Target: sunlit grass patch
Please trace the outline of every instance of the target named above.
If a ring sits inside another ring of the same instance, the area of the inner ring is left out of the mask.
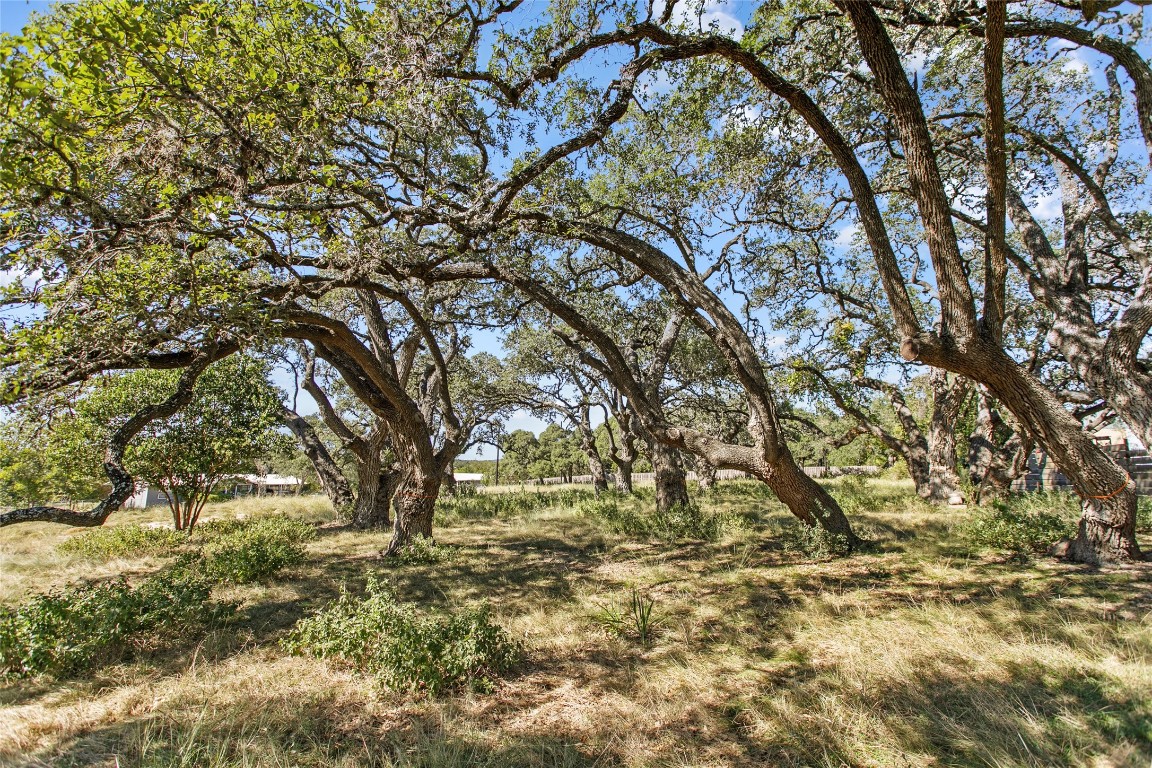
[[[818,562],[786,552],[779,536],[792,517],[756,483],[726,483],[694,500],[707,512],[738,516],[742,524],[714,541],[627,535],[552,499],[507,502],[496,514],[446,514],[434,536],[450,556],[395,564],[378,558],[390,535],[335,525],[322,499],[301,505],[299,517],[317,526],[303,563],[257,584],[218,585],[212,598],[240,604],[235,619],[160,664],[129,660],[61,685],[28,682],[0,688],[0,764],[126,765],[289,766],[878,766],[1141,766],[1152,762],[1148,691],[1152,688],[1152,573],[1146,565],[1092,570],[1039,557],[1025,563],[971,549],[957,533],[976,510],[928,507],[910,493],[910,485],[869,478],[861,489],[830,481],[835,493],[850,492],[861,500],[852,522],[878,545],[866,553]],[[392,582],[398,604],[415,603],[422,615],[447,616],[489,606],[491,620],[527,649],[524,661],[490,693],[474,694],[465,684],[434,699],[398,693],[339,663],[289,655],[279,644],[299,620],[334,604],[344,583],[357,596],[372,576]],[[11,528],[0,531],[0,547],[20,547],[27,585],[129,574],[135,582],[165,567],[166,559],[92,561],[57,553],[58,533],[27,536]],[[219,519],[297,517],[277,499],[214,505],[205,515]],[[621,615],[621,631],[597,614],[607,606]],[[633,596],[638,598],[643,633],[631,617]]]

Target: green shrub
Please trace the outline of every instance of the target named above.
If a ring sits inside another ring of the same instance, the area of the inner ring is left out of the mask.
[[[224,607],[210,603],[211,583],[203,576],[185,563],[164,573],[149,577],[134,588],[123,579],[95,585],[71,585],[56,591],[35,596],[13,609],[0,609],[0,670],[5,676],[24,677],[38,674],[71,675],[100,664],[110,663],[202,627],[221,614]]]
[[[847,538],[841,534],[834,534],[819,526],[806,524],[798,521],[786,525],[782,530],[780,539],[784,550],[811,560],[824,560],[845,555],[850,550]]]
[[[1136,527],[1139,532],[1148,532],[1152,531],[1152,497],[1142,496],[1138,498],[1136,521]]]
[[[981,512],[963,528],[963,533],[971,545],[975,547],[1005,550],[1018,557],[1045,552],[1056,542],[1063,538],[1075,535],[1079,510],[1079,499],[1072,494],[1062,493],[1031,493],[1017,495],[994,503],[990,509]]]
[[[57,545],[57,550],[63,553],[80,555],[84,557],[106,559],[116,557],[169,554],[188,541],[187,536],[167,528],[155,528],[136,525],[122,525],[118,526],[103,527],[74,536]]]
[[[398,691],[437,694],[447,689],[468,685],[475,690],[487,691],[492,689],[495,677],[511,668],[523,654],[522,646],[498,625],[491,622],[485,609],[474,609],[447,616],[423,616],[415,604],[398,602],[392,589],[369,578],[365,596],[354,597],[345,591],[336,602],[313,616],[301,620],[283,642],[283,647],[290,652],[340,660],[376,677],[385,685]]]
[[[301,563],[305,558],[305,543],[315,537],[315,530],[310,524],[284,517],[266,517],[252,520],[212,522],[201,527],[200,536],[204,540],[205,572],[213,579],[240,584],[249,583],[267,578],[284,568]]]
[[[717,541],[732,521],[730,517],[706,512],[697,504],[677,505],[666,511],[643,505],[636,499],[609,494],[604,494],[599,498],[585,500],[578,507],[581,513],[602,520],[612,532],[633,536],[651,536],[671,541],[688,539]]]
[[[421,564],[429,564],[449,562],[455,559],[456,553],[453,548],[435,543],[433,539],[417,536],[408,542],[392,560],[392,562],[408,565]]]

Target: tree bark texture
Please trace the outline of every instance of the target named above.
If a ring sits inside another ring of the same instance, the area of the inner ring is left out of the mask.
[[[354,501],[354,495],[350,484],[311,425],[294,411],[285,407],[281,420],[295,436],[298,443],[315,470],[322,488],[332,504],[338,515],[343,515],[351,508]]]
[[[935,503],[953,502],[958,496],[962,500],[960,478],[956,469],[956,451],[955,426],[970,387],[966,381],[939,369],[933,369],[930,375],[933,401],[928,434],[928,458],[930,470],[929,484],[924,498]]]

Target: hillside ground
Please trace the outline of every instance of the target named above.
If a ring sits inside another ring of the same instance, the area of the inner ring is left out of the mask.
[[[1147,768],[1152,762],[1152,570],[1146,565],[1097,569],[970,548],[959,531],[974,511],[927,507],[899,483],[873,482],[840,495],[859,530],[875,542],[874,550],[842,559],[815,559],[783,544],[788,516],[753,483],[730,482],[699,503],[734,520],[717,542],[664,540],[619,534],[580,502],[472,518],[451,507],[436,536],[452,553],[445,562],[406,565],[377,558],[388,537],[340,526],[321,497],[255,500],[215,505],[208,518],[286,514],[318,525],[306,562],[261,585],[217,588],[212,598],[241,604],[233,620],[185,643],[70,679],[0,680],[0,764],[18,766],[694,766],[1066,766]],[[526,659],[490,693],[458,692],[435,699],[396,694],[351,669],[284,652],[277,641],[301,618],[333,601],[343,587],[355,593],[372,573],[392,583],[401,597],[440,611],[486,602],[497,621],[526,643]],[[168,566],[166,558],[96,560],[56,551],[56,544],[83,531],[37,524],[0,529],[0,602],[7,605],[70,582],[144,576]],[[628,611],[634,596],[652,606],[651,638],[644,642]],[[165,520],[163,509],[117,514],[111,526]]]

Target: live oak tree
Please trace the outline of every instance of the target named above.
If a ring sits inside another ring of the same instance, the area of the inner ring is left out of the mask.
[[[907,73],[894,40],[903,29],[900,17],[884,17],[882,4],[843,2],[822,6],[826,12],[808,16],[795,7],[764,7],[761,26],[740,42],[712,31],[696,32],[675,26],[669,6],[660,17],[632,23],[626,19],[617,27],[551,56],[563,63],[585,55],[591,46],[640,45],[640,56],[671,60],[706,57],[724,62],[749,80],[751,86],[782,100],[820,141],[851,198],[863,236],[873,256],[906,358],[969,377],[983,384],[1021,421],[1066,472],[1084,499],[1080,528],[1067,553],[1070,558],[1089,562],[1140,557],[1134,534],[1135,495],[1129,478],[1088,436],[1056,396],[1012,358],[1003,347],[1004,283],[1008,265],[1004,245],[1005,175],[1003,97],[1003,41],[1007,27],[999,4],[993,4],[981,56],[986,72],[984,101],[987,179],[987,257],[976,272],[982,279],[974,285],[953,220],[953,201],[941,175],[940,148],[934,140],[925,106]],[[827,53],[845,49],[868,67],[868,75],[842,78],[862,98],[840,104],[858,105],[891,129],[884,146],[899,146],[898,157],[908,184],[888,198],[908,200],[915,208],[940,296],[940,316],[935,328],[925,328],[909,299],[907,269],[898,257],[880,204],[888,188],[876,188],[851,138],[842,131],[825,93],[808,90],[803,76],[821,79],[828,70],[786,55],[799,38]],[[1135,321],[1132,332],[1143,340],[1148,325]],[[782,26],[790,35],[774,34]],[[778,71],[777,63],[793,68]]]
[[[283,393],[267,381],[268,364],[249,356],[236,355],[209,366],[193,385],[189,401],[172,415],[151,421],[129,441],[124,458],[125,467],[133,476],[164,492],[177,530],[192,531],[211,495],[227,477],[255,471],[257,460],[286,449],[286,437],[277,430]],[[164,403],[175,391],[179,375],[173,372],[140,371],[102,376],[93,381],[53,430],[53,440],[66,445],[76,462],[98,466],[102,448],[112,433],[133,416],[142,405]]]
[[[1000,6],[963,6],[957,28],[979,31],[979,61],[986,71],[979,108],[987,204],[961,212],[947,183],[949,146],[905,65],[918,42],[909,25],[947,27],[952,21],[890,11],[884,3],[765,3],[743,39],[682,24],[669,2],[654,17],[648,8],[588,3],[487,35],[515,6],[479,6],[454,15],[426,6],[340,4],[327,8],[285,1],[210,8],[182,3],[82,5],[60,12],[61,28],[42,24],[22,49],[6,43],[3,87],[8,119],[3,129],[6,252],[29,278],[39,270],[47,291],[16,289],[16,301],[59,308],[5,339],[19,371],[6,378],[11,388],[51,387],[116,367],[180,367],[208,345],[222,351],[269,337],[313,339],[343,333],[296,303],[337,287],[364,290],[393,302],[415,267],[471,263],[474,249],[506,228],[599,249],[656,279],[722,337],[775,457],[782,441],[756,369],[764,369],[740,319],[701,292],[689,273],[642,229],[676,222],[615,221],[603,211],[563,211],[552,187],[532,185],[548,173],[579,177],[597,147],[632,110],[644,75],[664,66],[669,88],[696,90],[695,65],[715,66],[748,95],[787,108],[779,139],[815,134],[827,176],[795,176],[793,187],[809,194],[848,198],[874,263],[904,356],[982,383],[1065,469],[1085,499],[1083,523],[1069,556],[1091,562],[1139,556],[1133,530],[1135,495],[1123,472],[1100,451],[1043,380],[1019,366],[1004,341],[1008,187],[1003,63],[1028,66],[1003,40],[1030,37],[1084,39],[1133,77],[1137,123],[1146,136],[1146,68],[1131,47],[1048,5]],[[342,360],[367,404],[391,416],[408,408],[392,384]],[[908,294],[916,255],[940,292],[938,316],[927,323]],[[1135,358],[1148,327],[1140,301],[1124,309],[1119,358]],[[890,219],[909,211],[925,248],[907,252]],[[958,213],[983,225],[986,257],[973,259]],[[81,339],[75,308],[94,309],[107,333]],[[1126,254],[1133,254],[1131,226],[1111,227],[1105,212],[1092,214]],[[695,437],[661,428],[659,443],[704,451]],[[164,287],[168,276],[205,288],[182,298]],[[610,48],[619,67],[582,68],[584,62]],[[347,257],[363,232],[385,247]],[[478,50],[495,38],[498,50],[489,57]],[[108,276],[98,289],[93,266]]]

